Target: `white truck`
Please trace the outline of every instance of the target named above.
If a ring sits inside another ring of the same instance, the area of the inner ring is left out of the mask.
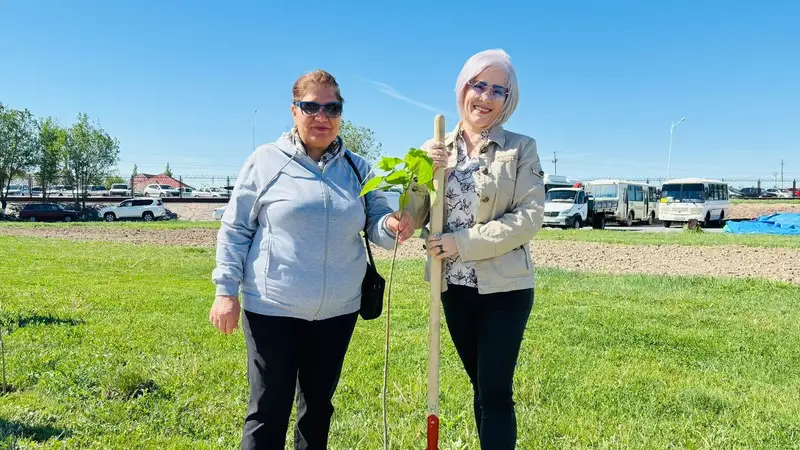
[[[543,221],[543,226],[580,229],[586,224],[589,216],[589,204],[587,196],[583,188],[576,187],[566,188],[554,188],[547,190]]]

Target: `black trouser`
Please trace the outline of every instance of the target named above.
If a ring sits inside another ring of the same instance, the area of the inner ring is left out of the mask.
[[[477,289],[449,284],[447,291],[442,294],[442,302],[449,332],[474,389],[474,412],[482,450],[503,450],[515,448],[517,436],[515,405],[513,398],[513,378],[524,333],[533,304],[533,290],[529,289],[481,295]]]
[[[328,447],[328,435],[333,411],[332,398],[337,387],[347,349],[351,339],[357,319],[357,313],[319,321],[309,321],[298,319],[262,315],[245,311],[242,320],[247,349],[250,396],[242,440],[242,450],[284,450],[286,443],[286,436],[294,398],[297,392],[297,423],[295,429],[294,449],[323,450]]]

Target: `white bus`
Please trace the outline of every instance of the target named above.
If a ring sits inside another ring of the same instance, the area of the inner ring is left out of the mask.
[[[665,227],[669,227],[673,223],[687,223],[693,219],[698,221],[704,227],[710,227],[713,222],[721,225],[728,215],[730,207],[728,184],[722,181],[698,178],[686,178],[667,181],[663,184],[659,209],[659,219],[663,222]]]
[[[651,225],[658,216],[659,201],[658,190],[656,186],[645,183],[613,179],[592,180],[585,183],[585,191],[592,196],[594,201],[593,209],[596,215],[601,212],[603,222],[616,222],[622,225],[630,226],[635,222],[646,222]]]

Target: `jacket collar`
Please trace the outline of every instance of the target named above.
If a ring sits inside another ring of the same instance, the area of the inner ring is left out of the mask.
[[[488,138],[489,142],[493,142],[502,148],[505,144],[505,133],[504,129],[501,125],[497,125],[491,129],[490,133]],[[459,122],[454,130],[446,136],[445,141],[445,145],[449,146],[452,145],[458,135],[459,136],[462,130],[461,127],[461,122]]]

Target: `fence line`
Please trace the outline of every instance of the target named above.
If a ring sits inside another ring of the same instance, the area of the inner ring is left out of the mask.
[[[182,174],[169,176],[163,173],[158,175],[146,174],[138,174],[125,179],[116,175],[105,175],[92,180],[92,184],[85,186],[76,186],[68,176],[55,177],[44,194],[40,181],[33,175],[15,179],[7,189],[7,197],[59,197],[70,196],[77,197],[86,192],[91,196],[106,196],[115,193],[119,196],[145,195],[171,197],[202,197],[212,198],[229,197],[237,175]],[[735,188],[752,188],[760,194],[772,188],[791,189],[797,193],[797,178],[781,180],[772,177],[768,178],[754,177],[721,177],[720,180]],[[662,177],[613,177],[630,181],[646,182],[659,186],[668,180]],[[585,182],[601,179],[601,177],[569,177]],[[116,185],[125,185],[124,189],[111,190]],[[166,195],[157,195],[164,190]],[[6,186],[2,186],[1,190],[6,191]]]

